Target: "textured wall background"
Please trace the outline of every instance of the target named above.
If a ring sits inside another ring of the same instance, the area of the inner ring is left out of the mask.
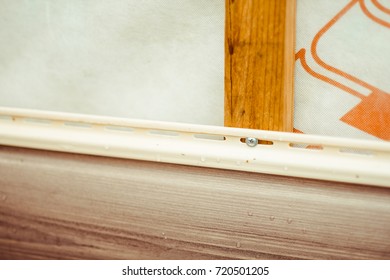
[[[297,28],[295,94],[295,112],[294,125],[296,129],[308,134],[319,134],[354,138],[390,140],[390,81],[388,71],[390,60],[390,0],[341,0],[337,1],[319,0],[297,0]]]
[[[99,0],[78,0],[60,1],[38,0],[34,1],[12,0],[0,0],[0,106],[9,106],[137,118],[219,125],[223,125],[224,1],[218,0],[156,0],[150,1],[128,0],[105,1]]]

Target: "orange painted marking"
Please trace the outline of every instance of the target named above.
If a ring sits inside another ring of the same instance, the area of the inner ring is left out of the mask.
[[[386,7],[377,0],[371,0],[372,3],[380,10],[385,13],[390,14],[390,8],[388,8]]]
[[[372,20],[381,25],[390,28],[390,23],[380,19],[370,13],[365,4],[364,0],[352,0],[323,27],[315,36],[311,45],[311,54],[316,62],[318,64],[325,69],[337,74],[362,86],[372,91],[372,95],[366,96],[349,87],[326,76],[316,72],[308,66],[305,58],[306,50],[301,48],[296,54],[296,60],[300,60],[302,66],[307,73],[315,78],[319,79],[353,95],[363,100],[349,112],[341,118],[343,122],[384,140],[390,140],[390,95],[374,86],[354,76],[324,62],[319,56],[317,52],[317,46],[319,41],[325,33],[329,31],[353,6],[359,3],[364,14]],[[372,0],[374,4],[381,10],[386,12],[390,12],[387,8],[383,7],[379,8],[378,4],[381,5],[378,1]],[[300,133],[297,129],[295,132]]]
[[[371,85],[361,80],[356,77],[338,69],[324,62],[319,56],[317,52],[317,46],[319,41],[324,34],[343,16],[356,4],[357,4],[359,0],[354,0],[350,2],[334,17],[316,34],[312,42],[311,48],[311,52],[312,56],[317,63],[324,68],[328,70],[346,78],[356,83],[373,91],[378,90],[378,89]]]
[[[293,132],[295,133],[304,134],[302,131],[295,128],[293,128]]]
[[[362,10],[366,16],[375,22],[385,27],[390,28],[390,22],[388,22],[377,17],[370,12],[367,8],[364,0],[360,0],[359,2]]]
[[[296,55],[296,60],[300,60],[302,66],[305,70],[307,73],[316,78],[330,84],[343,90],[361,99],[365,97],[364,95],[345,85],[334,80],[326,76],[316,72],[310,68],[307,63],[305,57],[306,51],[305,49],[301,49]]]
[[[385,140],[390,140],[390,95],[381,91],[376,91],[369,95],[349,112],[341,118],[342,121],[348,124],[366,132],[379,138]]]

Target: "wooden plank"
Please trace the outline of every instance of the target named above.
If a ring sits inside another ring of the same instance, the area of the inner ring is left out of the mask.
[[[296,0],[261,0],[257,1],[235,0],[226,0],[225,58],[225,126],[282,131],[292,131],[293,105],[293,79],[294,57],[295,18]]]
[[[259,259],[390,259],[390,189],[338,183],[196,167],[43,151],[0,146],[0,259],[60,259],[222,259],[226,258]]]
[[[284,59],[283,64],[283,84],[284,118],[284,129],[281,131],[293,132],[294,106],[294,81],[295,59],[295,54],[296,14],[296,9],[297,7],[296,0],[286,0],[285,29]]]

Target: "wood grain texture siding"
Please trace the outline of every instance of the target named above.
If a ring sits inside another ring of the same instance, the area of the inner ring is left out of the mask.
[[[295,19],[295,0],[262,0],[256,1],[234,0],[226,0],[225,50],[225,126],[282,131],[292,131],[293,103],[293,78]]]
[[[240,172],[158,163],[42,151],[7,147],[0,147],[0,259],[61,259],[227,259],[390,259],[390,189]]]

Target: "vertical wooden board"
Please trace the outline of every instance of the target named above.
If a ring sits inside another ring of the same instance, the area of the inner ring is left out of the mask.
[[[225,126],[282,131],[292,131],[293,103],[293,72],[294,64],[295,0],[261,0],[257,1],[227,0],[226,4],[225,59]]]

